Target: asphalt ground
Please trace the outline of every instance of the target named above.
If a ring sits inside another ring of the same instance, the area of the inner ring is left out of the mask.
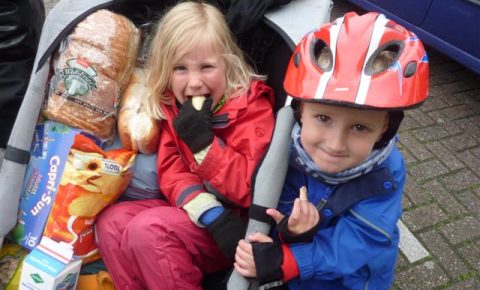
[[[480,75],[476,74],[442,54],[427,46],[430,65],[430,97],[421,107],[408,111],[399,132],[400,139],[399,145],[407,163],[408,177],[403,202],[404,213],[399,225],[401,229],[401,249],[397,265],[394,289],[462,289],[480,289],[480,121]],[[355,11],[360,14],[365,12],[344,0],[334,0],[332,20],[349,11]],[[47,11],[58,1],[54,0],[44,0]]]

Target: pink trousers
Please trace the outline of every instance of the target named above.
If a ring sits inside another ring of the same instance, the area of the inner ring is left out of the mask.
[[[96,225],[96,233],[100,252],[117,290],[147,289],[176,290],[185,289],[190,290],[201,289],[201,282],[204,274],[214,272],[231,266],[223,256],[208,232],[192,223],[185,211],[171,206],[165,201],[155,199],[121,202],[111,206],[104,210],[97,220]]]

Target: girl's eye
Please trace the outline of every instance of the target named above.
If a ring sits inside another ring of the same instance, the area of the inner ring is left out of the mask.
[[[179,66],[174,66],[173,70],[176,71],[182,71],[186,69],[186,67],[181,65],[177,65]]]
[[[206,64],[202,66],[202,69],[209,69],[214,67],[214,66],[210,64]]]
[[[367,130],[367,127],[363,125],[359,124],[354,125],[353,128],[357,131],[361,131],[359,132]]]

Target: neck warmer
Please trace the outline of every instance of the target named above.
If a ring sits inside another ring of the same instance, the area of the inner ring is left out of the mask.
[[[292,131],[291,138],[292,136],[292,145],[290,159],[291,157],[290,163],[297,168],[304,171],[313,177],[322,182],[334,185],[344,183],[367,173],[380,164],[389,156],[395,144],[395,138],[392,138],[387,145],[381,148],[373,150],[366,160],[356,166],[337,173],[332,174],[323,172],[320,169],[311,158],[304,149],[301,143],[300,136],[300,126],[296,123]]]

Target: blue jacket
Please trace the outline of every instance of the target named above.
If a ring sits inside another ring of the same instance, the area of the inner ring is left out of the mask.
[[[406,171],[402,155],[395,147],[385,161],[373,170],[383,170],[389,174],[390,179],[377,177],[362,183],[354,184],[358,192],[365,190],[366,184],[372,188],[391,188],[387,192],[377,194],[361,201],[349,208],[318,230],[312,241],[308,243],[298,243],[289,245],[299,269],[299,276],[288,283],[289,289],[315,290],[322,289],[330,290],[347,289],[389,289],[393,282],[399,239],[399,231],[396,224],[402,213],[402,193],[405,180]],[[308,198],[312,203],[321,207],[322,199],[329,200],[336,187],[321,182],[302,171],[290,165],[278,208],[284,214],[290,214],[295,199],[298,195],[300,186],[307,186]],[[328,204],[320,210],[322,220],[327,219],[331,212],[330,207],[336,204]],[[348,192],[342,191],[340,197],[346,196]],[[342,202],[342,198],[337,199],[336,203]],[[348,191],[353,191],[351,186]]]

